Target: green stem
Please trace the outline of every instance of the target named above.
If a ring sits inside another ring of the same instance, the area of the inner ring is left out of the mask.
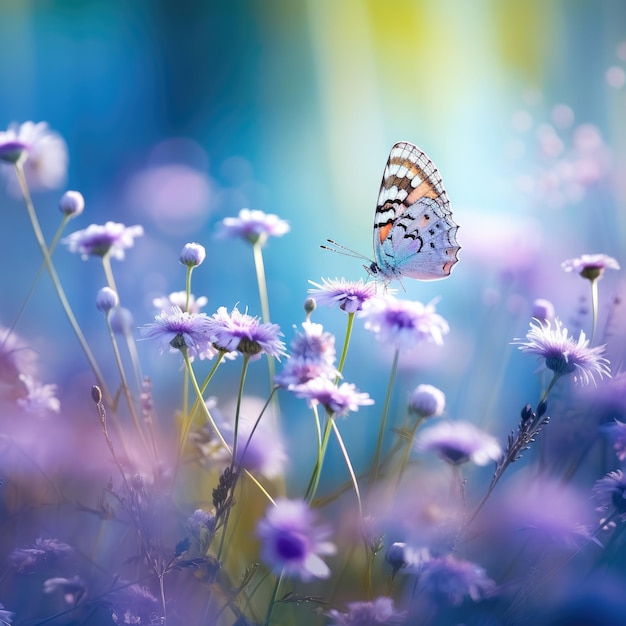
[[[185,291],[186,295],[185,300],[185,311],[189,313],[189,308],[191,293],[191,279],[193,268],[194,267],[188,266],[187,267],[185,286]]]
[[[318,449],[318,458],[305,494],[305,499],[309,505],[314,498],[319,484],[325,455],[332,430],[333,415],[328,414],[323,435],[321,445]]]
[[[357,503],[359,511],[359,519],[363,518],[362,502],[357,477],[352,464],[346,447],[340,432],[336,424],[335,420],[331,420],[331,425],[345,461],[354,489],[357,500]]]
[[[549,394],[558,380],[561,376],[561,374],[554,372],[552,379],[549,384],[548,386],[542,395],[540,402],[541,403],[546,401]]]
[[[231,469],[233,469],[235,465],[237,456],[239,424],[244,385],[246,377],[249,361],[249,356],[244,354],[242,369],[238,391],[236,407],[233,441],[233,449],[231,465]]]
[[[386,424],[390,406],[392,394],[396,376],[400,350],[397,346],[394,356],[382,414],[379,429],[371,476],[370,491],[371,492],[377,480],[378,476],[380,460],[383,445],[383,441],[386,429]]]
[[[34,292],[43,273],[46,268],[46,263],[42,260],[34,279],[16,315],[11,324],[8,328],[4,339],[0,347],[4,347],[6,342],[15,328]],[[64,229],[70,217],[66,215],[64,215],[61,223],[48,249],[49,254],[51,258]]]
[[[424,418],[420,415],[418,415],[412,428],[408,433],[404,442],[404,450],[400,464],[393,493],[394,493],[394,498],[398,491],[405,471],[407,466],[412,448],[412,444],[416,432]]]
[[[146,450],[150,450],[148,443],[138,418],[135,406],[128,384],[119,349],[114,332],[111,326],[110,321],[111,310],[106,313],[106,321],[113,349],[115,361],[119,372],[122,388],[128,404],[132,420],[136,430]]]
[[[209,420],[214,429],[217,429],[209,413],[202,395],[224,357],[225,353],[220,351],[217,356],[210,372],[203,383],[202,387],[199,388],[186,351],[182,351],[189,379],[191,379],[194,390],[196,394],[196,399],[191,409],[188,413],[184,413],[179,442],[178,460],[177,465],[182,457],[183,450],[197,410],[201,405],[205,410],[205,415]],[[224,445],[225,441],[220,437]]]
[[[345,337],[340,358],[337,369],[340,375],[343,371],[343,370],[347,356],[349,346],[354,322],[355,314],[353,311],[348,314],[348,319]],[[338,382],[340,376],[338,376],[335,382]]]
[[[180,349],[185,365],[189,371],[191,383],[197,398],[196,402],[202,407],[205,417],[210,424],[223,447],[225,448],[232,458],[233,452],[231,448],[224,438],[217,426],[202,396],[202,392],[199,386],[193,369],[191,363],[186,346]],[[274,500],[264,487],[260,483],[249,471],[245,470],[246,474],[263,494],[267,498],[270,503],[275,504]],[[176,477],[180,462],[182,449],[182,445],[179,451],[179,456],[177,460],[174,477]],[[183,444],[184,446],[184,439],[182,439]]]
[[[110,255],[108,252],[101,257],[104,272],[107,283],[107,286],[117,293],[119,296],[119,293],[115,281],[111,265]]]
[[[35,237],[39,246],[54,287],[65,313],[96,378],[98,384],[107,403],[112,404],[111,397],[102,374],[74,315],[50,256],[35,210],[23,170],[21,165],[16,164],[15,169],[17,177],[24,199]]]
[[[265,239],[261,238],[252,245],[257,282],[258,286],[263,323],[270,323],[270,317],[269,302],[262,250]],[[275,365],[274,357],[267,355],[268,370],[270,390],[274,387]],[[275,403],[277,396],[274,396]]]
[[[262,249],[262,241],[260,240],[253,244],[253,253],[261,307],[263,323],[270,323],[270,317],[269,304],[263,258]]]
[[[590,281],[591,283],[591,296],[592,318],[592,330],[590,342],[593,346],[596,333],[597,324],[598,306],[598,280],[597,278]]]
[[[283,577],[283,573],[277,578],[277,579],[273,589],[268,608],[264,624],[264,626],[270,626],[273,611],[278,593]]]

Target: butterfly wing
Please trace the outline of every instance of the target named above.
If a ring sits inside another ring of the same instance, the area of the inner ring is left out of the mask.
[[[407,142],[399,142],[392,147],[385,169],[379,193],[374,222],[374,251],[375,259],[371,269],[372,273],[379,274],[386,280],[405,276],[422,280],[435,280],[448,276],[457,260],[457,255],[460,248],[456,239],[458,227],[452,218],[447,195],[439,172],[427,155],[414,145]]]

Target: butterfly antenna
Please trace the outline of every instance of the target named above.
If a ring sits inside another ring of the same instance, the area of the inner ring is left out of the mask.
[[[344,255],[369,261],[368,257],[357,252],[351,249],[346,247],[331,239],[326,239],[327,243],[332,244],[329,246],[323,244],[319,246],[325,250]]]

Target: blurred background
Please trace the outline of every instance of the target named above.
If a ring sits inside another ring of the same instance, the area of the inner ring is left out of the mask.
[[[215,224],[245,207],[275,213],[290,223],[291,233],[268,243],[265,252],[272,318],[291,340],[294,324],[300,324],[309,280],[365,277],[361,261],[319,249],[327,237],[371,257],[372,223],[379,184],[390,147],[398,140],[414,142],[431,156],[444,178],[459,229],[460,260],[449,279],[429,284],[406,280],[398,295],[426,302],[438,297],[438,310],[452,327],[444,348],[428,347],[402,357],[394,404],[400,413],[410,390],[422,381],[440,386],[448,396],[448,415],[484,425],[501,437],[516,424],[520,407],[539,398],[533,362],[519,354],[509,341],[525,334],[535,298],[549,298],[569,327],[589,329],[588,282],[560,270],[560,261],[586,253],[608,253],[624,265],[626,174],[626,5],[620,0],[477,0],[468,4],[451,0],[239,0],[235,2],[134,0],[78,1],[5,0],[0,8],[1,78],[0,123],[44,120],[67,140],[70,156],[67,188],[81,190],[87,201],[85,213],[70,224],[68,231],[111,220],[146,227],[124,262],[112,261],[123,303],[133,311],[137,327],[153,319],[152,299],[184,288],[184,268],[177,262],[181,247],[190,240],[207,246],[207,262],[194,273],[194,293],[208,296],[208,314],[225,305],[260,314],[251,250],[245,242],[214,239]],[[88,371],[45,276],[16,330],[39,348],[46,382],[57,382],[61,397],[86,393],[69,382]],[[0,323],[10,325],[41,260],[21,201],[2,192]],[[83,261],[60,246],[54,258],[85,333],[106,364],[111,347],[94,296],[105,280],[96,260]],[[382,404],[391,356],[357,323],[345,377]],[[154,346],[139,345],[165,414],[176,408],[180,381],[175,357],[155,358]],[[58,225],[60,191],[35,195],[35,203],[49,240]],[[600,284],[601,326],[620,287],[619,272],[610,272]],[[350,437],[361,437],[364,422],[377,429],[376,409],[368,407],[344,425]],[[338,310],[322,310],[314,315],[342,341],[346,317]],[[255,364],[249,391],[265,393],[264,365]],[[235,366],[223,374],[224,401],[240,371]],[[287,412],[308,414],[302,403],[285,399]]]

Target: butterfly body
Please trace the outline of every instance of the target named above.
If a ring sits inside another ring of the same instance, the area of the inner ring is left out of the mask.
[[[366,269],[372,275],[386,281],[407,277],[423,280],[436,280],[448,276],[457,260],[457,255],[460,248],[456,239],[458,227],[452,218],[448,198],[439,172],[427,155],[414,145],[407,142],[399,142],[392,147],[385,169],[379,193],[374,222],[374,260]]]

